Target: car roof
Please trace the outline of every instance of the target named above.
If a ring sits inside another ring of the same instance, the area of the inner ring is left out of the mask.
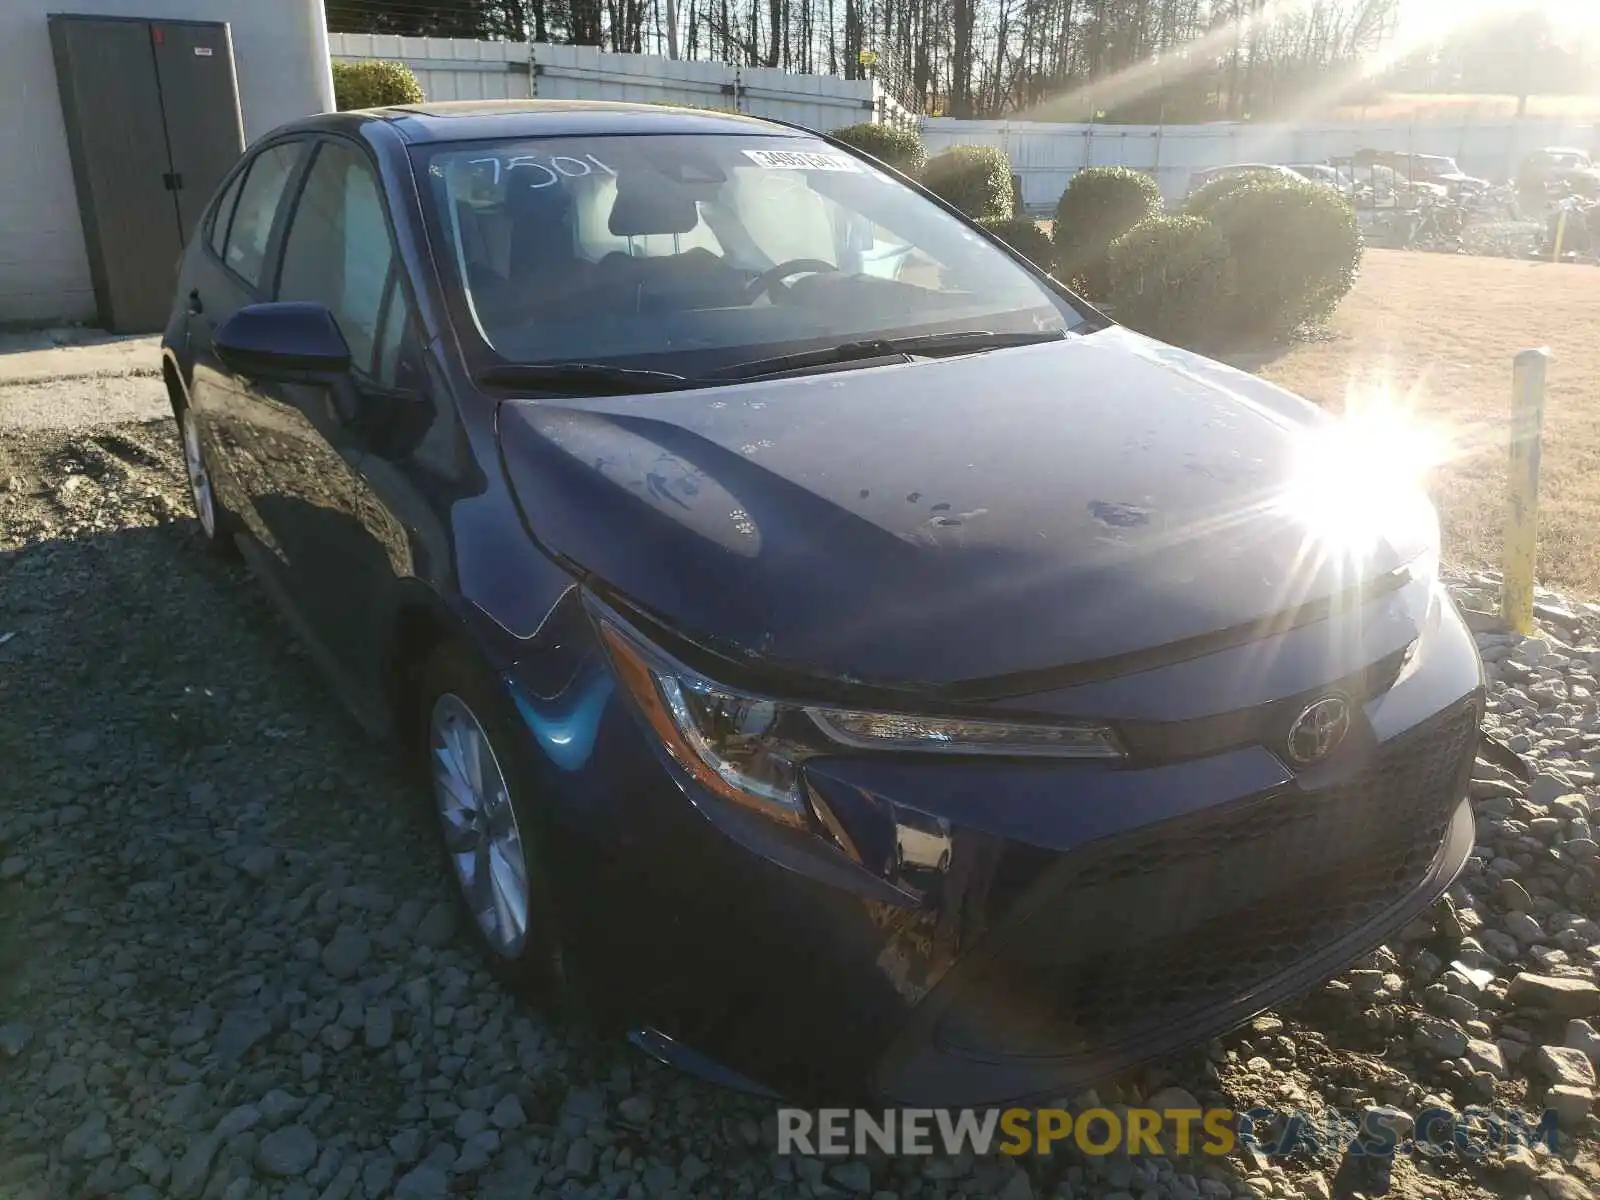
[[[416,144],[506,138],[617,134],[753,134],[804,137],[808,132],[737,113],[624,102],[534,99],[526,100],[480,100],[422,103],[317,115],[286,128],[302,131],[347,129],[371,121],[383,121],[408,142]]]

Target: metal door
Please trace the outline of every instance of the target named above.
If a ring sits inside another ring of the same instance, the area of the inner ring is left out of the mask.
[[[49,26],[90,268],[101,323],[116,333],[159,331],[166,323],[173,293],[175,266],[183,245],[171,181],[162,102],[146,22],[49,16]]]
[[[188,242],[220,183],[245,148],[229,27],[221,24],[158,21],[151,23],[150,38],[165,117],[166,136],[181,238]]]
[[[60,15],[48,18],[90,269],[101,323],[115,332],[149,332],[164,328],[173,303],[176,263],[219,183],[243,150],[243,134],[229,31],[224,24]]]

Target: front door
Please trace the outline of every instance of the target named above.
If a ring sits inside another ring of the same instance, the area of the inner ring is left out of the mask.
[[[265,529],[290,605],[325,662],[347,683],[369,684],[376,632],[377,587],[393,577],[392,548],[373,536],[374,514],[381,510],[362,472],[375,410],[381,410],[394,386],[394,353],[407,309],[378,173],[364,151],[354,144],[331,138],[319,141],[284,235],[274,299],[318,302],[330,309],[352,353],[350,376],[334,385],[258,384],[251,411],[252,443],[262,468],[254,508]]]

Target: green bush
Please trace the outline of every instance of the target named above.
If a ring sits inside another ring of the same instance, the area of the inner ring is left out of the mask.
[[[403,63],[377,60],[364,60],[356,62],[333,62],[332,70],[336,107],[342,111],[422,102],[425,97],[413,71]]]
[[[1034,219],[1023,216],[1005,218],[990,218],[979,222],[988,230],[1006,244],[1046,272],[1052,270],[1053,258],[1053,247],[1050,239],[1040,228]]]
[[[1233,292],[1233,266],[1227,241],[1215,227],[1200,218],[1183,216],[1154,216],[1135,226],[1111,244],[1108,256],[1108,304],[1118,322],[1169,343],[1195,349],[1212,347],[1227,337],[1228,313]]]
[[[1003,151],[992,146],[956,145],[929,159],[923,173],[922,182],[930,190],[974,220],[1008,219],[1013,213],[1013,187],[1009,160]]]
[[[916,129],[904,129],[885,124],[864,123],[833,130],[830,136],[871,156],[905,174],[914,177],[921,173],[927,161],[926,149]]]
[[[1351,203],[1333,190],[1306,182],[1257,179],[1220,197],[1210,206],[1209,219],[1232,249],[1236,291],[1229,307],[1234,336],[1248,339],[1281,337],[1305,322],[1324,319],[1353,286],[1364,249]]]
[[[1284,177],[1276,172],[1251,169],[1234,174],[1214,178],[1191,193],[1185,202],[1185,212],[1198,217],[1207,218],[1216,203],[1239,188],[1255,181],[1284,181]]]
[[[1108,286],[1106,259],[1112,243],[1139,223],[1161,213],[1161,196],[1155,179],[1147,174],[1124,167],[1090,167],[1076,173],[1057,203],[1053,233],[1058,265],[1063,277],[1075,281],[1092,299],[1105,296]]]

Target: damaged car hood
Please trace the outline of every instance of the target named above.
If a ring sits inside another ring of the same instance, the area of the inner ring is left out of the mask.
[[[699,390],[631,397],[505,401],[498,415],[504,465],[531,531],[546,549],[569,560],[683,635],[725,652],[827,677],[893,686],[989,679],[1139,652],[1251,623],[1341,593],[1397,568],[1428,548],[1432,510],[1414,489],[1396,491],[1396,505],[1358,554],[1330,546],[1294,495],[1299,447],[1325,419],[1313,406],[1256,378],[1117,328],[1036,347]],[[1354,476],[1324,498],[1337,509],[1340,487],[1378,486]]]

